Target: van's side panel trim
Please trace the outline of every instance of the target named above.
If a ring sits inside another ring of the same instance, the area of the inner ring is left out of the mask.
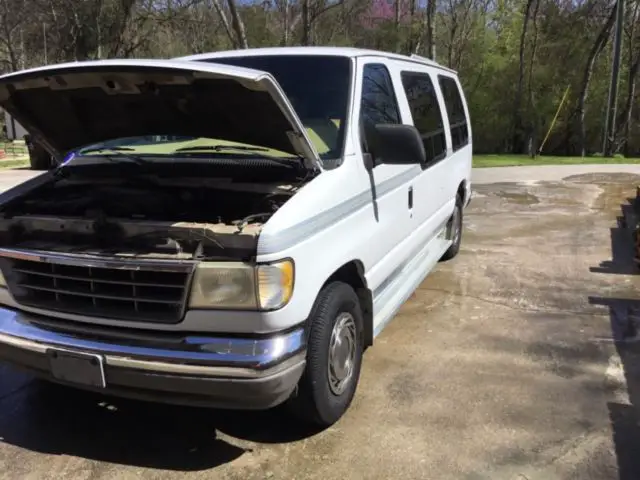
[[[372,191],[368,189],[339,204],[275,234],[268,235],[264,234],[259,237],[257,252],[259,256],[283,251],[335,224],[363,208],[372,202]],[[421,173],[421,168],[416,166],[384,181],[376,186],[375,193],[377,199],[402,186]]]

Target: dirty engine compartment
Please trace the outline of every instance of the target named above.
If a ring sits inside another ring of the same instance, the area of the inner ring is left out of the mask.
[[[246,169],[232,168],[233,172],[218,171],[205,174],[181,174],[181,170],[167,171],[115,173],[113,168],[107,175],[99,169],[78,168],[72,169],[26,195],[4,205],[0,212],[0,247],[78,254],[177,259],[231,259],[249,261],[255,257],[258,237],[264,223],[304,184],[304,178],[284,168]],[[275,169],[280,175],[272,175]]]

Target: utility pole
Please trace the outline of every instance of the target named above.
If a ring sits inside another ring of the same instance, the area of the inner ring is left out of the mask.
[[[603,140],[603,156],[607,157],[611,157],[616,128],[616,112],[621,52],[624,22],[624,0],[617,0],[616,5],[616,22],[612,64],[610,83],[606,113]]]

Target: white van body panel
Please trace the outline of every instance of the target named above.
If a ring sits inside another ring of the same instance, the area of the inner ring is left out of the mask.
[[[443,234],[454,209],[458,190],[464,188],[464,201],[469,201],[471,189],[471,128],[469,124],[469,143],[454,153],[444,103],[437,79],[438,75],[449,76],[459,83],[456,73],[429,60],[418,60],[398,55],[359,49],[319,47],[294,47],[213,53],[181,58],[175,63],[184,69],[187,62],[215,62],[215,58],[251,55],[333,55],[349,57],[353,65],[353,83],[343,157],[338,167],[324,170],[302,188],[269,219],[260,234],[256,263],[292,258],[295,264],[295,285],[291,301],[279,310],[265,312],[217,310],[188,310],[179,324],[162,324],[127,322],[126,327],[150,330],[262,334],[281,331],[300,324],[308,318],[319,292],[335,272],[348,264],[356,264],[361,271],[365,286],[371,293],[373,312],[371,330],[377,335],[437,263],[451,243]],[[366,167],[358,128],[364,67],[369,64],[382,64],[389,70],[403,124],[412,124],[413,120],[402,83],[402,71],[430,74],[439,101],[445,127],[447,150],[445,158],[427,168],[416,165],[379,165],[369,171]],[[0,303],[29,312],[85,323],[123,326],[122,322],[61,312],[51,312],[19,305],[7,290],[0,289]],[[408,206],[409,189],[413,190],[413,209]],[[464,108],[468,119],[468,109],[463,95]],[[149,64],[150,60],[140,60],[141,65]],[[202,70],[218,70],[213,65]]]

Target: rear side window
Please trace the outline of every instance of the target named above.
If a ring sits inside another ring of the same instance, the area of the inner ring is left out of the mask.
[[[440,160],[446,156],[446,140],[441,111],[431,78],[428,74],[413,72],[402,72],[402,81],[412,115],[414,124],[420,133],[424,144],[428,164]]]
[[[454,79],[444,76],[439,76],[438,80],[444,99],[449,119],[453,150],[455,151],[465,146],[469,143],[468,122],[464,109],[461,94],[458,86]]]
[[[363,76],[361,110],[361,122],[371,125],[380,124],[396,124],[400,123],[400,118],[399,109],[388,69],[383,64],[368,64],[364,66]]]

